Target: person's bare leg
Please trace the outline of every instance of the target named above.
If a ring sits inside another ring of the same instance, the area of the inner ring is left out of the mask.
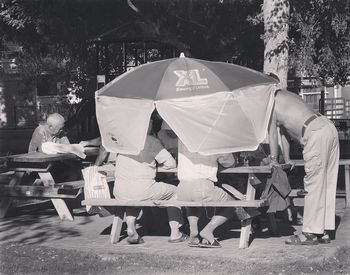
[[[214,230],[219,226],[226,222],[228,219],[227,217],[221,216],[214,216],[211,220],[203,229],[200,233],[200,236],[204,239],[208,241],[209,243],[213,243],[215,239],[214,236]]]
[[[136,218],[139,216],[141,209],[137,208],[128,208],[130,207],[126,208],[126,215],[127,233],[129,239],[136,240],[139,238],[136,228]]]
[[[170,236],[170,240],[176,240],[182,237],[182,234],[179,229],[183,223],[181,209],[176,207],[168,207],[167,210],[169,221],[170,230],[171,230]]]
[[[214,230],[218,227],[224,223],[231,217],[233,212],[232,209],[228,208],[220,208],[217,215],[213,216],[213,217],[210,222],[206,225],[200,233],[200,236],[211,244],[215,241],[214,235]]]
[[[137,239],[138,234],[136,230],[136,217],[132,216],[126,216],[127,232],[127,234],[130,238]]]
[[[199,209],[194,207],[188,207],[187,209],[186,207],[187,214],[187,218],[189,223],[190,231],[190,239],[194,239],[198,237],[198,229],[199,213]]]

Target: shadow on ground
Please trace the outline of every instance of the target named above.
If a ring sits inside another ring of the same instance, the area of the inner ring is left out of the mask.
[[[57,213],[50,200],[46,201],[32,201],[28,204],[25,204],[10,208],[6,217],[0,221],[0,242],[19,242],[25,244],[41,244],[48,241],[58,240],[69,237],[76,237],[82,234],[76,226],[72,226],[74,223],[70,224],[71,222],[66,221],[56,222],[55,218],[59,220]],[[87,224],[93,222],[92,218],[85,212],[76,214],[83,217],[79,219],[79,223],[75,223],[81,225]]]

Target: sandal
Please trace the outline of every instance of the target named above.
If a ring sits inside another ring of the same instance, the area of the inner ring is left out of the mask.
[[[203,242],[198,244],[198,247],[203,248],[221,248],[221,245],[215,238],[214,241],[211,243],[207,241],[205,242],[207,243],[203,243]]]
[[[298,235],[294,235],[289,238],[285,241],[285,244],[290,245],[316,245],[319,243],[316,235],[315,235],[311,233],[304,233],[303,231],[302,236],[302,240]]]
[[[329,244],[331,241],[329,233],[326,230],[322,236],[318,238],[318,242],[321,244]]]
[[[181,237],[177,239],[168,239],[168,242],[171,243],[179,243],[184,242],[188,240],[189,236],[183,233],[181,233]]]
[[[144,239],[138,235],[138,238],[137,239],[133,239],[129,237],[127,240],[128,244],[133,245],[139,244],[143,244],[144,243]]]
[[[189,239],[188,246],[191,247],[198,247],[200,243],[200,241],[198,237],[190,237]]]

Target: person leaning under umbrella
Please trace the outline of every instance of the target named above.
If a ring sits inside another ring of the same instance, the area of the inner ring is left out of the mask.
[[[152,128],[152,121],[151,119],[145,143],[144,149],[137,155],[117,154],[116,159],[115,180],[113,192],[115,198],[123,201],[132,200],[168,200],[174,197],[176,193],[176,186],[155,181],[157,163],[166,169],[176,168],[176,162],[169,152],[164,148],[159,140],[151,134]],[[177,243],[186,241],[188,236],[180,232],[179,228],[183,223],[181,209],[176,207],[167,207],[170,227],[171,231],[168,243]],[[129,207],[126,210],[126,218],[128,239],[126,240],[130,244],[139,244],[145,242],[138,234],[136,230],[136,218],[140,215],[141,208]],[[100,151],[98,159],[102,160],[107,157],[108,153],[103,147]]]
[[[177,199],[185,201],[222,201],[233,200],[235,199],[222,189],[214,185],[217,180],[218,163],[225,167],[229,167],[235,165],[235,160],[232,153],[228,154],[205,156],[198,153],[191,153],[179,139],[178,154],[178,177],[180,181],[177,191]],[[198,232],[199,208],[191,207],[187,207],[187,216],[190,227],[190,233],[189,246],[194,247],[199,247],[214,248],[221,247],[220,243],[215,239],[213,233],[215,229],[224,223],[230,218],[234,216],[234,212],[232,208],[221,207],[216,209],[216,213],[208,224],[203,229],[199,234],[202,239],[202,243],[199,243]]]
[[[281,90],[276,93],[275,97],[274,106],[269,127],[269,133],[271,157],[273,163],[278,166],[277,157],[278,144],[277,141],[277,126],[283,127],[288,135],[299,142],[303,147],[303,156],[305,163],[305,175],[304,179],[305,199],[302,234],[298,235],[293,235],[284,242],[290,245],[314,245],[320,243],[329,243],[330,239],[329,232],[335,230],[335,215],[336,193],[339,158],[339,143],[337,130],[334,125],[330,120],[323,116],[314,112],[299,96],[286,90]],[[283,146],[288,152],[289,158],[289,145],[285,137]],[[286,163],[291,162],[290,159],[285,159]]]

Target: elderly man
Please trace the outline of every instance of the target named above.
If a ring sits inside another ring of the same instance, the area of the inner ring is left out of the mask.
[[[274,107],[271,118],[269,129],[269,141],[272,161],[277,165],[277,155],[278,151],[277,136],[277,127],[278,125],[292,138],[298,141],[303,147],[303,156],[305,163],[305,175],[304,179],[305,197],[303,226],[301,235],[295,235],[286,240],[286,244],[299,245],[311,245],[330,242],[329,231],[335,230],[335,207],[338,167],[339,161],[339,145],[338,134],[336,129],[332,122],[325,117],[312,111],[304,101],[297,95],[284,90],[276,92]],[[286,138],[282,138],[283,149],[289,150],[289,145]],[[290,162],[289,156],[285,161]]]
[[[53,113],[48,116],[46,122],[39,125],[34,131],[29,145],[28,152],[43,152],[43,147],[51,142],[58,144],[70,144],[68,138],[64,135],[62,130],[64,126],[65,120],[63,116],[57,113]],[[81,178],[81,163],[77,160],[67,160],[64,162],[55,162],[51,170],[51,173],[56,182],[56,183],[77,180]],[[47,153],[48,147],[47,145],[45,152]],[[74,152],[75,148],[70,147]],[[79,155],[78,150],[75,154]]]
[[[34,131],[29,145],[28,152],[42,151],[41,145],[46,142],[51,142],[65,144],[69,144],[69,141],[67,137],[62,135],[62,129],[64,126],[65,120],[63,116],[57,113],[53,113],[48,116],[46,122],[38,126]]]

